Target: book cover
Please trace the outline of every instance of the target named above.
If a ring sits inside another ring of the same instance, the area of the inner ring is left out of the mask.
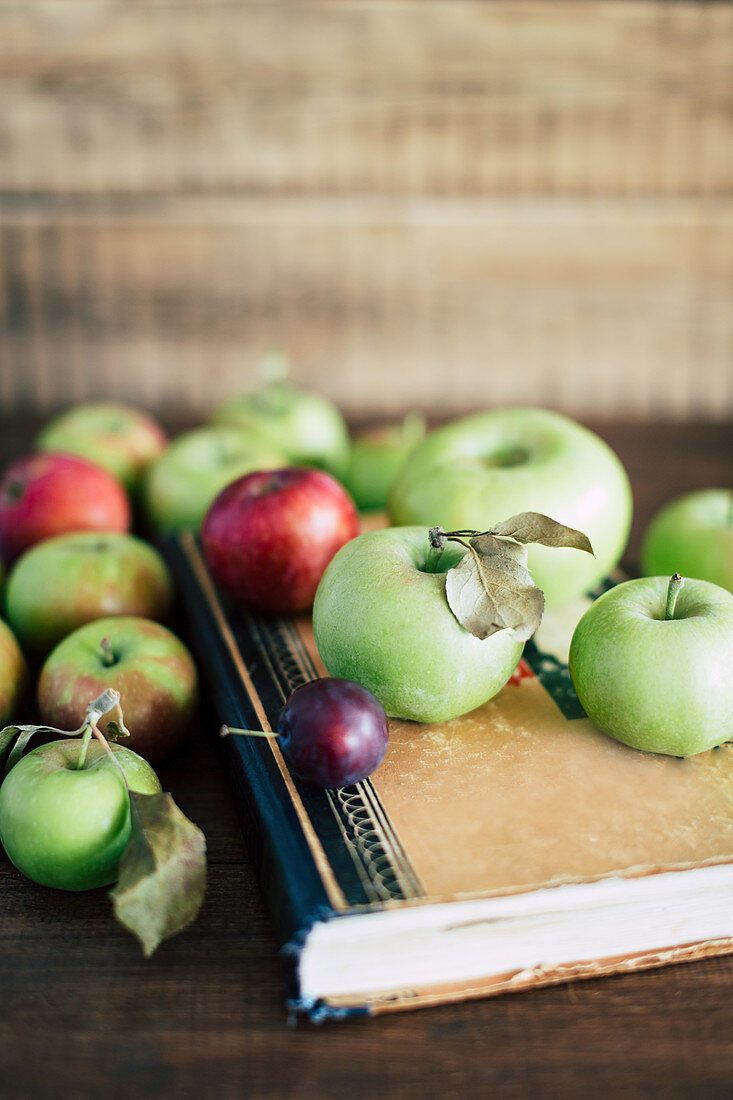
[[[565,664],[573,627],[592,597],[556,612],[549,611],[510,681],[495,698],[471,714],[431,726],[392,720],[387,758],[370,778],[349,788],[324,791],[307,786],[291,775],[275,738],[226,738],[223,756],[261,883],[290,971],[290,1003],[315,1019],[412,1007],[733,951],[733,744],[684,760],[635,752],[605,736],[584,716]],[[299,684],[325,673],[317,655],[309,619],[267,618],[229,604],[216,589],[194,538],[186,534],[166,547],[189,617],[191,644],[209,685],[221,722],[271,732],[286,698]],[[361,942],[372,962],[351,989],[345,976]],[[401,944],[396,985],[380,972],[393,944]],[[337,969],[319,994],[316,959]]]

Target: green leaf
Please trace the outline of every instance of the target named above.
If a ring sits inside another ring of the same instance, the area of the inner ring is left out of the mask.
[[[469,540],[469,552],[446,575],[446,593],[449,605],[461,625],[472,634],[482,640],[503,629],[511,629],[518,640],[525,641],[531,636],[540,624],[544,607],[544,594],[534,583],[526,566],[527,552],[525,547],[495,537],[489,534],[479,534]]]
[[[206,845],[203,832],[186,818],[168,793],[144,794],[130,791],[131,819],[131,837],[121,859],[118,883],[110,893],[117,919],[140,940],[145,957],[150,957],[162,940],[177,933],[195,918],[202,904],[206,885]]]
[[[589,539],[583,532],[564,525],[545,515],[533,512],[525,512],[516,515],[492,527],[489,533],[498,536],[511,538],[523,544],[532,543],[558,548],[564,547],[577,549],[595,555]]]

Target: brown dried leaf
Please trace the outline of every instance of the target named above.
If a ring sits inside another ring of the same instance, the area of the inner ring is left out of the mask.
[[[168,793],[144,794],[130,791],[131,817],[131,837],[121,859],[118,883],[110,893],[117,919],[139,939],[146,957],[150,957],[162,940],[179,932],[196,917],[202,904],[206,885],[206,843],[202,831],[186,818]]]
[[[544,608],[544,593],[534,584],[526,565],[528,550],[524,547],[486,533],[470,538],[469,551],[456,566],[449,570],[446,576],[446,593],[449,605],[461,625],[472,634],[482,640],[503,629],[511,629],[518,640],[526,641],[539,626]]]
[[[545,515],[533,512],[522,512],[492,527],[489,532],[496,536],[512,538],[521,543],[534,543],[556,548],[564,547],[577,549],[595,555],[589,539],[583,532],[564,525]]]

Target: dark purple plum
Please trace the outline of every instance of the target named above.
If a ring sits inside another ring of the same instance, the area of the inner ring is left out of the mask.
[[[323,788],[346,787],[370,775],[383,760],[388,744],[388,720],[383,706],[369,690],[347,679],[322,678],[304,684],[296,689],[285,704],[280,716],[278,727],[281,748],[295,774],[304,781]]]

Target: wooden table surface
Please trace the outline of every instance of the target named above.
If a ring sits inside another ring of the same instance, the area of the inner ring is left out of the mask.
[[[450,1097],[730,1096],[733,1088],[733,956],[633,975],[580,982],[465,1004],[317,1027],[302,1021],[289,1026],[284,1012],[281,966],[214,743],[216,717],[204,712],[192,742],[161,770],[163,785],[207,835],[210,887],[197,923],[144,962],[134,941],[113,921],[105,890],[72,896],[33,885],[0,856],[0,932],[4,949],[0,978],[0,1094],[5,1097],[264,1097],[341,1098],[345,1096]],[[733,485],[733,425],[594,425],[617,451],[630,472],[636,500],[636,517],[627,565],[633,562],[641,530],[655,508],[677,492],[713,485]],[[15,422],[0,433],[2,460],[27,448],[28,428]]]

